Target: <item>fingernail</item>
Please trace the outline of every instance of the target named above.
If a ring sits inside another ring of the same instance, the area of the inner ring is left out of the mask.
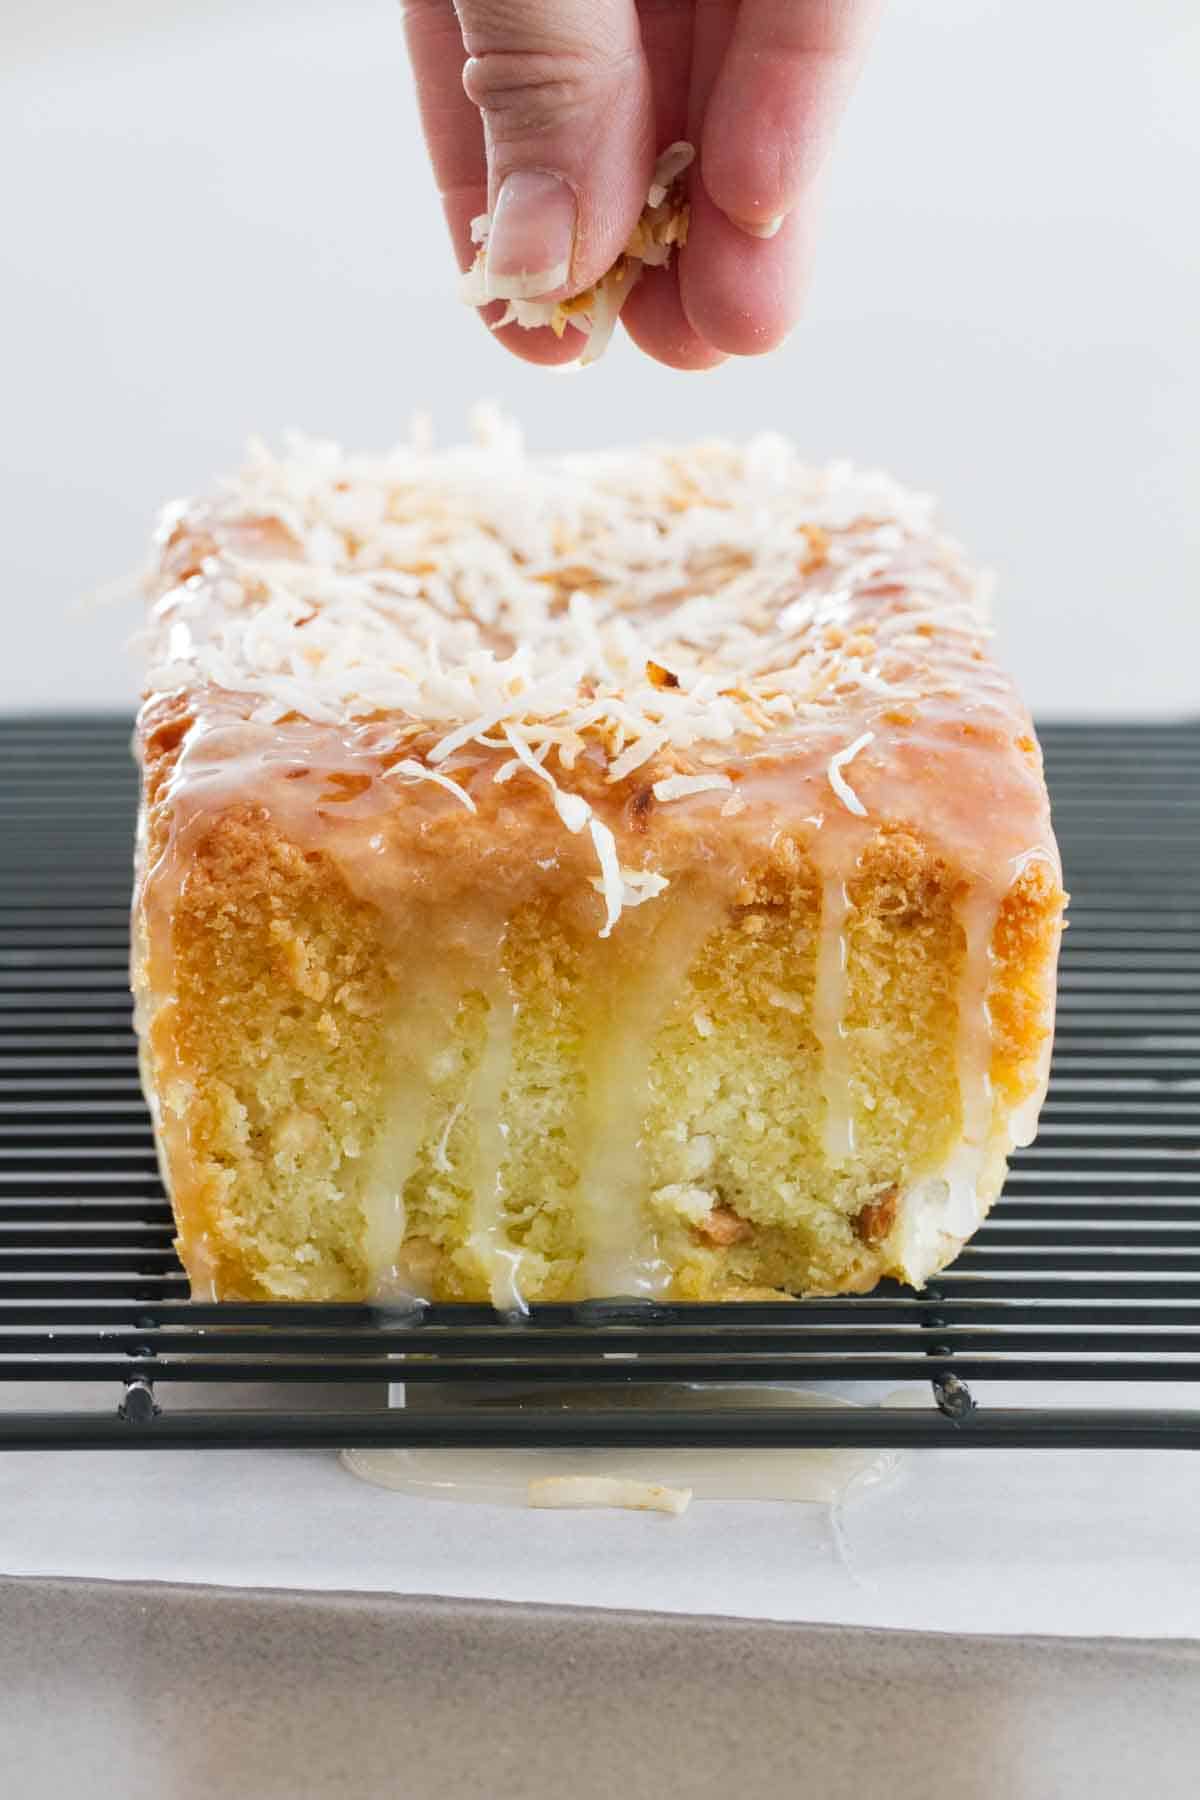
[[[744,232],[759,239],[770,239],[777,235],[787,215],[780,214],[762,223],[731,217],[731,222]]]
[[[557,175],[542,170],[518,170],[507,175],[500,186],[487,245],[486,276],[489,299],[536,299],[553,292],[568,281],[577,221],[577,203],[571,187]]]

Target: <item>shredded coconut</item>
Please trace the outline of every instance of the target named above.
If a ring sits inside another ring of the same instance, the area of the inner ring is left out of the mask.
[[[441,1173],[449,1173],[453,1170],[448,1155],[448,1142],[455,1126],[464,1109],[464,1103],[458,1103],[451,1109],[437,1144],[434,1150],[432,1159],[435,1170]]]
[[[864,733],[850,745],[830,758],[828,769],[828,778],[836,794],[848,811],[860,817],[867,817],[867,809],[855,791],[845,779],[841,772],[858,754],[874,740],[875,732],[869,731]]]
[[[653,784],[653,794],[657,800],[664,803],[707,791],[729,791],[733,785],[729,775],[714,773],[691,776],[676,776],[663,779]]]
[[[451,777],[429,768],[413,759],[405,759],[387,771],[388,776],[399,776],[408,781],[433,783],[455,796],[471,814],[478,812],[475,803],[469,794]]]
[[[603,938],[608,937],[620,916],[624,899],[624,889],[615,840],[611,829],[593,817],[589,822],[589,829],[600,865],[601,873],[599,884],[605,903],[606,921],[599,935]]]
[[[569,326],[583,334],[588,342],[579,360],[583,365],[597,361],[607,346],[624,303],[646,267],[665,266],[674,248],[686,242],[690,210],[683,196],[681,177],[694,159],[694,146],[680,140],[667,148],[657,160],[646,204],[618,261],[590,288],[564,301],[511,298],[492,329],[515,323],[528,329],[548,326],[561,338]],[[471,241],[479,247],[474,263],[462,280],[461,295],[465,303],[477,309],[496,297],[489,292],[487,273],[487,246],[492,224],[491,216],[483,213],[470,222]]]
[[[555,808],[562,822],[571,833],[579,833],[591,818],[592,808],[582,796],[563,791],[542,761],[510,726],[504,726],[504,738],[516,752],[519,760],[550,788]],[[593,820],[593,838],[597,827]],[[497,780],[503,773],[503,769],[497,773]]]
[[[615,915],[611,903],[612,884],[610,872],[593,878],[590,885],[606,899],[607,920],[601,936],[609,935],[613,924],[625,908],[635,907],[657,896],[669,886],[669,879],[654,871],[633,871],[618,867],[619,886],[619,902]]]
[[[176,504],[163,514],[149,628],[151,693],[208,686],[235,694],[259,723],[296,717],[343,728],[383,718],[395,735],[394,781],[433,783],[471,813],[481,803],[479,757],[485,751],[501,789],[526,774],[545,788],[565,832],[591,834],[609,932],[623,908],[651,897],[650,871],[622,872],[615,839],[581,791],[580,767],[609,788],[641,775],[661,803],[708,791],[726,793],[719,816],[734,820],[744,807],[721,763],[767,738],[826,746],[940,690],[952,668],[970,668],[984,640],[973,580],[956,548],[935,531],[931,503],[876,472],[806,467],[782,438],[541,459],[526,455],[517,429],[490,410],[479,411],[474,445],[432,451],[424,434],[382,456],[353,456],[322,440],[290,439],[282,456],[252,443],[243,470],[214,502]],[[866,813],[841,771],[875,734],[870,730],[828,760],[829,781],[844,807]]]

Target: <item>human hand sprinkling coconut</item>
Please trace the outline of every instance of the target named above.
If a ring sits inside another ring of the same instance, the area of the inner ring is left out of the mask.
[[[464,277],[464,293],[509,350],[541,365],[596,359],[619,316],[642,350],[674,368],[697,370],[776,347],[797,320],[813,253],[821,169],[881,0],[453,0],[403,0],[426,141]]]

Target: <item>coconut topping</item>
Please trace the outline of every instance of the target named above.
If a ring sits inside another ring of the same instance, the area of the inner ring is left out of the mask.
[[[842,770],[864,749],[874,740],[874,732],[868,731],[862,734],[851,744],[830,758],[828,766],[828,774],[830,783],[841,802],[853,814],[860,817],[867,817],[867,808],[842,774]]]
[[[292,437],[281,455],[252,443],[244,468],[213,501],[173,505],[162,521],[150,626],[151,694],[200,687],[228,694],[257,726],[293,719],[342,727],[383,720],[396,751],[387,777],[394,785],[433,784],[473,812],[481,766],[497,784],[540,782],[566,833],[591,836],[610,930],[623,909],[662,890],[641,871],[623,871],[612,829],[596,814],[597,795],[639,777],[644,802],[739,812],[731,761],[799,742],[826,745],[828,780],[842,808],[865,818],[870,804],[842,772],[874,739],[910,725],[920,708],[970,694],[972,705],[1011,706],[1007,684],[981,658],[986,629],[977,583],[957,548],[936,531],[931,502],[877,472],[805,466],[782,437],[550,458],[528,456],[514,427],[481,409],[472,445],[433,452],[420,436],[382,456],[349,455],[333,443]]]
[[[527,329],[549,326],[560,339],[570,326],[588,339],[579,362],[586,364],[596,361],[607,346],[623,306],[645,267],[666,266],[675,247],[686,243],[689,215],[681,178],[694,159],[694,148],[681,140],[668,147],[657,160],[647,202],[619,259],[593,286],[568,299],[555,301],[521,298],[510,299],[492,329],[515,323]],[[471,222],[471,240],[479,247],[472,267],[462,279],[462,299],[471,307],[483,307],[495,297],[489,292],[487,273],[487,245],[492,223],[490,214],[481,214]]]

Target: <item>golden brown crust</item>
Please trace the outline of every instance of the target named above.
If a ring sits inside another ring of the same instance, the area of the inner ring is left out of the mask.
[[[1035,1092],[1048,1054],[1053,1033],[1057,956],[1067,898],[1054,868],[1038,859],[1021,872],[1001,907],[992,946],[996,966],[989,1003],[994,1040],[992,1076],[1008,1103],[1017,1106]]]

